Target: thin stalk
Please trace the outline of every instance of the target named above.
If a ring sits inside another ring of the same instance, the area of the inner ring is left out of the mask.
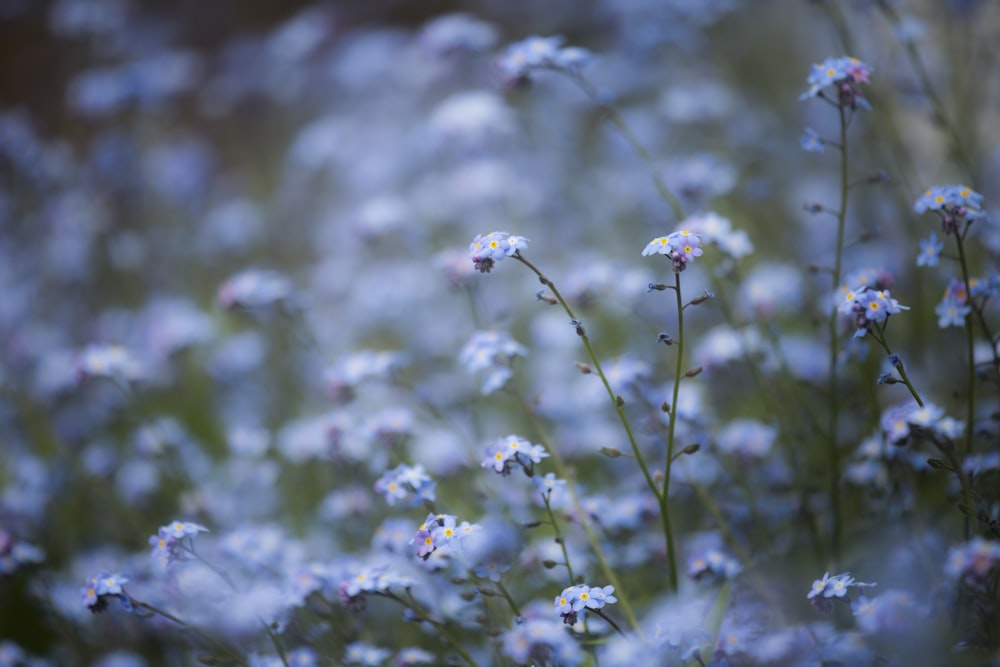
[[[575,575],[574,575],[565,541],[561,534],[557,521],[551,508],[549,493],[543,493],[542,498],[551,524],[556,535],[555,540],[560,546],[564,560],[564,565],[567,571],[570,586],[575,585]]]
[[[972,312],[978,312],[974,305],[967,261],[964,250],[964,245],[962,235],[956,232],[955,236],[959,255],[959,262],[961,267],[967,303],[970,307],[970,312],[965,319],[968,363],[967,384],[967,421],[964,448],[964,452],[967,456],[972,452],[973,441],[975,410],[975,368]],[[988,337],[988,332],[983,321],[983,327]]]
[[[521,617],[521,613],[518,606],[507,588],[503,585],[502,581],[497,581],[496,586],[506,600],[516,617]]]
[[[678,409],[678,402],[680,385],[683,372],[684,338],[683,302],[680,276],[680,272],[675,272],[675,283],[674,288],[678,322],[677,339],[676,343],[677,357],[675,364],[675,372],[669,416],[667,440],[667,454],[663,487],[662,492],[659,496],[659,505],[666,537],[669,566],[669,575],[672,590],[677,590],[678,580],[675,552],[669,512],[669,490],[673,460]]]
[[[902,381],[909,391],[911,395],[920,407],[924,406],[923,400],[909,379],[902,361],[898,360],[894,365],[895,368],[900,375]],[[894,356],[886,338],[883,324],[881,328],[876,326],[871,329],[872,336],[880,345],[889,357]]]
[[[840,463],[838,430],[839,416],[838,376],[837,369],[838,355],[837,308],[834,304],[829,320],[830,354],[828,393],[829,409],[828,443],[830,498],[832,509],[832,548],[834,561],[839,561],[842,524],[839,484],[840,480]],[[844,107],[838,106],[840,130],[840,141],[839,148],[841,156],[840,172],[841,182],[840,206],[837,215],[837,227],[834,269],[833,273],[834,291],[839,289],[842,275],[843,253],[849,185],[848,180],[847,117]]]
[[[518,395],[523,407],[534,422],[540,442],[546,446],[553,464],[559,477],[566,480],[571,496],[574,510],[584,531],[591,549],[597,558],[601,571],[617,592],[618,603],[627,617],[634,632],[642,639],[643,632],[633,611],[615,570],[611,568],[604,554],[599,541],[582,507],[573,478],[569,475],[569,471],[557,450],[553,445],[552,440],[538,415],[522,395]]]

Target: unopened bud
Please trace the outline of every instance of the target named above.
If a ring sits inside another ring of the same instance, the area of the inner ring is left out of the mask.
[[[667,289],[667,285],[663,284],[648,283],[647,288],[647,293],[654,291],[663,291]]]
[[[714,298],[714,293],[710,292],[706,290],[703,294],[695,297],[690,301],[690,305],[698,305],[710,299]]]
[[[674,341],[672,339],[670,335],[665,333],[660,333],[657,338],[657,342],[661,342],[668,346],[672,345]]]
[[[669,414],[671,409],[670,404],[666,403],[668,402],[663,402],[660,407],[661,411],[665,413]]]
[[[622,456],[622,452],[618,449],[613,447],[603,447],[598,451],[605,456],[611,458],[617,458]]]
[[[559,302],[555,298],[544,294],[544,290],[540,290],[536,292],[536,299],[544,302],[550,305],[555,305]]]
[[[664,476],[663,472],[659,470],[654,471],[652,476],[655,483],[659,484],[663,482]]]
[[[522,524],[524,528],[529,529],[531,529],[539,527],[542,523],[541,521],[532,521],[530,522],[526,522]]]
[[[823,205],[818,203],[812,202],[806,202],[803,206],[806,211],[810,213],[815,214],[822,213],[825,209]]]
[[[686,371],[684,375],[688,378],[692,378],[700,374],[703,370],[703,366],[697,366]]]
[[[622,407],[626,404],[624,400],[620,395],[616,395],[615,400],[615,402],[617,407]]]
[[[592,374],[592,368],[588,364],[580,362],[574,362],[579,371],[583,374]]]
[[[691,455],[699,451],[701,447],[699,443],[693,443],[684,447],[681,452],[682,454]]]
[[[554,568],[559,564],[552,560],[543,560],[542,563],[543,567],[550,570]]]

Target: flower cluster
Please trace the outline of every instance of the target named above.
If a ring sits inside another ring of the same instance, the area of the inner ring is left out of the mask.
[[[850,57],[828,58],[821,63],[813,65],[807,81],[809,88],[799,99],[806,99],[814,97],[825,97],[823,90],[831,85],[837,89],[837,104],[842,107],[854,109],[859,106],[866,109],[870,109],[870,105],[865,98],[859,94],[859,85],[863,83],[868,84],[872,68],[856,58]]]
[[[526,355],[528,350],[505,332],[493,331],[477,331],[462,348],[459,354],[459,360],[469,373],[483,372],[483,379],[480,390],[483,395],[489,394],[502,387],[512,375],[511,364],[514,358]]]
[[[827,614],[833,607],[832,600],[842,600],[846,602],[850,602],[849,588],[854,587],[863,589],[876,586],[876,584],[860,582],[856,580],[847,572],[831,576],[827,571],[821,579],[814,581],[807,597],[818,610]]]
[[[523,83],[533,69],[552,69],[573,72],[579,71],[591,61],[593,57],[591,53],[585,49],[577,47],[562,47],[565,38],[559,35],[546,37],[531,36],[521,41],[510,44],[496,62],[497,66],[510,83]]]
[[[923,435],[934,439],[953,440],[959,438],[964,431],[964,424],[946,415],[943,409],[927,402],[923,407],[907,401],[907,403],[888,408],[881,417],[881,427],[886,440],[889,444],[901,446],[906,444],[912,435]]]
[[[137,379],[141,374],[141,367],[134,355],[126,348],[118,344],[96,343],[87,346],[79,352],[76,361],[77,374],[81,378],[107,378],[121,382],[125,382]]]
[[[574,625],[588,609],[593,610],[602,609],[605,605],[617,602],[617,598],[613,595],[614,587],[609,585],[601,587],[591,587],[583,584],[566,587],[554,600],[554,605],[564,623],[568,625]]]
[[[106,611],[109,598],[117,598],[126,610],[133,611],[132,601],[124,591],[123,586],[129,579],[119,574],[111,574],[104,572],[95,577],[87,578],[86,585],[80,588],[83,606],[94,614]]]
[[[734,229],[730,220],[712,211],[691,216],[684,220],[683,225],[685,229],[697,236],[706,243],[715,245],[719,250],[733,259],[739,259],[753,253],[754,247],[746,231],[742,229]]]
[[[510,435],[499,438],[486,448],[485,456],[481,463],[481,467],[490,468],[503,476],[509,475],[513,465],[519,465],[530,478],[534,475],[534,464],[540,463],[542,458],[550,456],[541,444],[533,444],[517,435]],[[555,482],[553,477],[553,486]]]
[[[337,588],[340,601],[349,609],[356,612],[363,611],[366,605],[365,595],[370,594],[387,592],[393,587],[408,589],[413,585],[414,581],[410,577],[399,574],[390,569],[388,565],[374,565],[372,566],[364,567],[348,578],[339,582]]]
[[[432,479],[425,471],[424,466],[419,464],[412,466],[401,464],[395,468],[387,471],[374,483],[374,490],[385,498],[386,502],[391,506],[411,495],[410,505],[417,505],[425,501],[433,502],[435,498],[436,483]]]
[[[251,268],[231,276],[219,288],[217,296],[219,304],[228,309],[260,309],[273,306],[289,299],[292,294],[292,285],[288,278],[277,271]]]
[[[689,558],[687,565],[687,575],[695,580],[706,579],[731,579],[740,573],[743,569],[739,561],[715,548],[709,548],[702,553]]]
[[[453,551],[461,547],[462,541],[470,535],[479,530],[480,526],[465,521],[458,523],[456,515],[438,514],[431,513],[419,527],[417,532],[411,540],[410,544],[416,545],[416,555],[425,561],[436,551],[443,548],[449,551]]]
[[[495,231],[484,235],[477,235],[469,247],[469,254],[476,269],[482,273],[489,273],[497,262],[501,261],[506,257],[513,256],[519,251],[527,248],[528,239],[522,236],[514,235],[500,231]]]
[[[973,306],[982,309],[988,299],[1000,295],[1000,274],[993,272],[986,278],[970,277],[967,291],[965,282],[957,278],[951,278],[942,298],[934,310],[938,317],[938,327],[943,328],[951,326],[964,327],[966,316],[973,312]],[[968,293],[971,289],[971,304]]]
[[[945,573],[954,579],[962,578],[978,582],[985,582],[989,574],[1000,562],[1000,542],[987,540],[977,537],[965,543],[954,546],[949,549],[945,567]]]
[[[896,299],[892,298],[888,290],[872,290],[863,286],[856,289],[848,291],[838,308],[838,312],[843,315],[848,315],[853,318],[856,326],[855,337],[862,337],[871,330],[873,323],[885,322],[889,315],[896,314],[904,310],[909,310],[909,307],[900,305]]]
[[[182,559],[184,550],[189,550],[195,536],[201,532],[208,532],[207,528],[199,524],[191,522],[175,521],[160,527],[157,534],[149,538],[148,543],[154,548],[150,556],[157,560],[161,560],[168,564]]]
[[[942,221],[942,229],[945,234],[958,234],[964,227],[963,223],[967,224],[984,215],[982,211],[984,197],[967,186],[963,185],[942,185],[929,187],[917,200],[914,205],[915,212],[922,214],[928,211],[932,211],[938,214]]]
[[[17,541],[7,532],[0,528],[0,575],[11,574],[22,566],[31,563],[39,563],[45,561],[45,553],[41,548],[23,541]]]
[[[678,273],[686,269],[687,265],[697,257],[700,257],[703,253],[699,236],[687,230],[678,230],[666,236],[658,237],[649,242],[642,252],[642,256],[647,256],[657,254],[663,255],[670,259],[673,265],[673,272]]]

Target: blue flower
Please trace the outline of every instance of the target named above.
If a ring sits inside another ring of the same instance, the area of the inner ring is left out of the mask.
[[[859,84],[868,84],[872,68],[856,58],[850,57],[828,58],[822,63],[813,65],[807,81],[809,89],[800,96],[800,100],[822,96],[823,89],[834,85],[837,90],[836,100],[840,106],[853,108],[857,105],[867,109],[871,107],[866,100],[858,94],[859,90]]]
[[[679,230],[666,236],[658,237],[649,242],[642,252],[642,256],[647,256],[655,254],[662,254],[672,261],[674,273],[678,273],[684,270],[693,259],[702,255],[703,251],[700,246],[701,242],[699,237],[691,231],[685,230]]]
[[[946,328],[950,326],[960,327],[964,326],[966,317],[971,311],[971,307],[961,302],[955,297],[951,295],[946,295],[944,299],[935,307],[935,312],[938,316],[938,324],[939,328]]]
[[[824,152],[825,148],[824,142],[817,132],[812,129],[807,127],[800,139],[800,145],[801,149],[807,152],[812,152],[819,153]]]
[[[939,242],[935,233],[932,233],[928,239],[920,241],[920,252],[917,257],[917,266],[927,266],[932,267],[939,265],[939,256],[943,249],[943,243]]]
[[[469,255],[476,269],[483,273],[489,273],[497,262],[502,261],[505,257],[512,256],[519,251],[527,248],[528,239],[522,236],[514,235],[501,231],[495,231],[484,235],[477,235],[469,247]]]

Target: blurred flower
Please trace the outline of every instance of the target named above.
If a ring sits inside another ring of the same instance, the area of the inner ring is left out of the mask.
[[[822,153],[825,149],[824,142],[817,132],[810,128],[806,128],[800,140],[800,145],[803,151],[809,152]]]
[[[932,267],[939,265],[939,258],[940,254],[943,249],[943,243],[938,241],[936,234],[932,233],[928,239],[924,240],[920,240],[920,252],[917,257],[917,266],[928,266]]]
[[[223,307],[232,308],[258,309],[268,307],[288,299],[292,293],[292,287],[290,281],[283,275],[275,271],[251,268],[234,275],[222,284],[218,292],[218,301]]]
[[[479,331],[463,346],[459,354],[459,362],[471,373],[484,373],[480,393],[487,395],[502,387],[512,375],[511,365],[514,359],[527,354],[527,348],[516,341],[507,333],[494,331]]]
[[[121,382],[125,382],[138,379],[141,375],[141,366],[129,350],[120,345],[101,343],[96,343],[87,346],[77,356],[76,364],[78,372],[82,377],[101,378],[107,378]]]
[[[522,41],[510,44],[496,62],[498,68],[510,82],[515,82],[525,79],[532,70],[544,68],[571,71],[578,71],[593,59],[589,51],[576,47],[560,48],[564,40],[561,36],[542,37],[538,36],[531,36]]]

